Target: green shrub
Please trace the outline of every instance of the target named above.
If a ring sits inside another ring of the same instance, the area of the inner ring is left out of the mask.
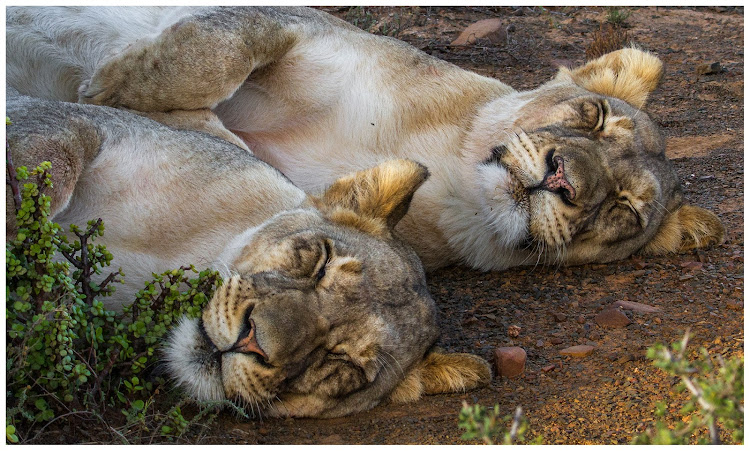
[[[634,439],[633,444],[690,444],[694,440],[701,444],[720,444],[719,432],[720,428],[731,432],[732,441],[738,444],[744,442],[744,358],[733,358],[725,361],[720,355],[711,357],[704,348],[699,349],[702,358],[691,361],[685,358],[689,336],[687,331],[683,340],[672,344],[671,348],[658,344],[648,349],[647,357],[654,360],[654,365],[671,375],[680,378],[679,390],[687,389],[692,399],[681,409],[680,414],[691,416],[690,423],[679,423],[672,429],[665,425],[666,407],[662,402],[658,405],[655,413],[658,420],[654,427]]]
[[[119,313],[105,309],[102,299],[112,294],[124,276],[119,269],[97,282],[113,257],[104,247],[93,242],[105,232],[101,219],[89,222],[84,232],[74,225],[69,230],[76,238],[72,243],[62,234],[60,226],[49,220],[50,198],[43,191],[51,187],[50,162],[45,162],[29,173],[25,166],[16,170],[17,180],[10,179],[17,207],[17,232],[15,238],[6,243],[6,442],[13,443],[28,441],[54,421],[71,421],[89,415],[106,422],[118,417],[123,430],[139,437],[150,431],[149,422],[160,422],[163,435],[169,437],[181,435],[191,423],[184,419],[178,405],[164,415],[155,410],[153,394],[164,381],[161,377],[149,377],[150,370],[157,364],[157,347],[171,325],[183,315],[197,317],[221,281],[217,272],[208,270],[198,272],[192,265],[155,275],[136,296],[134,302]],[[58,253],[65,258],[62,262],[54,258]]]

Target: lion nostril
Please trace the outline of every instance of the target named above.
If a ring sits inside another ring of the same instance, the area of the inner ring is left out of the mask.
[[[246,333],[242,333],[236,343],[226,352],[235,352],[248,354],[249,353],[253,353],[258,355],[267,361],[268,355],[263,350],[258,343],[255,335],[256,327],[253,320],[249,318],[249,327]]]
[[[564,159],[560,156],[553,156],[552,150],[547,156],[547,163],[550,170],[544,178],[541,185],[542,188],[548,191],[560,194],[564,201],[570,201],[574,199],[576,195],[576,190],[567,179],[565,174]]]

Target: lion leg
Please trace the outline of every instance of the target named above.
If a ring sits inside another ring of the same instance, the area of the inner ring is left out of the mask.
[[[26,166],[30,171],[46,160],[51,163],[52,190],[44,189],[44,194],[51,196],[50,217],[52,218],[67,206],[85,166],[95,158],[101,143],[101,138],[95,126],[82,116],[74,115],[67,115],[59,109],[59,103],[46,102],[26,97],[9,97],[7,104],[7,115],[12,123],[6,126],[7,146],[15,168]],[[6,239],[17,231],[15,204],[10,186],[6,185]]]
[[[233,94],[256,68],[266,66],[282,57],[298,39],[292,27],[285,26],[282,16],[273,10],[214,8],[186,17],[163,31],[154,40],[135,43],[99,67],[91,79],[83,83],[79,89],[79,101],[148,112],[212,108]]]

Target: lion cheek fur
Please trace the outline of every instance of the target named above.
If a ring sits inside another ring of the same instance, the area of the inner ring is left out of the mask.
[[[164,359],[168,372],[178,386],[183,387],[192,398],[203,401],[217,401],[225,399],[225,392],[222,382],[221,369],[211,344],[207,341],[200,331],[198,319],[183,318],[172,331],[163,349]]]

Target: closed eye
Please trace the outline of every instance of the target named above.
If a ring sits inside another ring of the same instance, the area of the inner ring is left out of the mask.
[[[326,274],[326,270],[327,266],[331,259],[332,255],[332,245],[330,240],[327,239],[323,241],[322,247],[321,256],[315,268],[314,274],[316,283],[318,283],[324,278]]]
[[[617,205],[623,205],[627,206],[629,210],[633,213],[639,226],[643,228],[645,224],[641,215],[638,211],[634,206],[631,200],[628,197],[622,196],[618,199]]]
[[[604,129],[606,118],[609,112],[609,103],[605,100],[601,100],[603,101],[597,102],[598,115],[596,125],[593,130],[596,132],[602,131]]]

